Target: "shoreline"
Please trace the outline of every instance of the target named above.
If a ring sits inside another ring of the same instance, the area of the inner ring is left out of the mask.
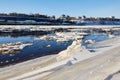
[[[28,80],[31,78],[32,79],[38,79],[36,78],[43,80],[56,80],[56,79],[59,80],[60,78],[58,79],[59,75],[59,74],[63,73],[64,75],[64,66],[65,68],[70,67],[66,65],[62,65],[59,64],[62,64],[58,62],[56,64],[57,66],[55,68],[55,64],[53,64],[53,63],[57,62],[55,60],[57,60],[54,58],[58,55],[54,55],[54,56],[47,58],[46,62],[43,58],[43,62],[44,63],[35,61],[33,60],[27,62],[29,62],[28,64],[24,63],[20,63],[22,67],[28,67],[28,65],[33,65],[35,65],[30,63],[35,62],[37,66],[41,63],[45,66],[46,64],[46,70],[43,66],[43,68],[40,68],[40,65],[38,68],[34,67],[36,66],[32,67],[29,66],[29,69],[32,69],[28,72],[23,73],[25,72],[21,72],[27,69],[23,68],[20,69],[20,66],[19,68],[20,72],[19,71],[15,71],[16,67],[20,64],[14,65],[14,67],[11,66],[11,68],[9,67],[0,69],[0,71],[3,71],[4,73],[5,74],[7,72],[9,72],[8,68],[9,69],[13,68],[12,69],[14,70],[10,70],[11,71],[15,72],[11,74],[4,75],[4,76],[0,74],[2,80],[8,79],[11,80],[18,80],[16,79],[20,78],[20,80],[22,78],[25,80],[29,79]],[[113,47],[112,46],[107,48],[106,50],[102,50],[104,51],[99,54],[95,53],[97,54],[93,57],[89,57],[91,58],[84,59],[81,61],[79,61],[73,65],[71,64],[70,68],[71,67],[72,67],[76,66],[77,68],[77,64],[79,67],[79,64],[82,64],[86,65],[88,64],[84,62],[89,61],[92,59],[98,60],[96,58],[97,56],[98,58],[100,54],[102,58],[103,55],[108,55],[108,53],[106,54],[104,54],[104,52],[111,51],[113,49],[113,50],[116,49],[117,46],[118,46],[119,48],[119,44],[117,45],[116,44],[117,43],[120,41],[117,38],[118,42],[115,42],[115,39],[113,39],[107,40],[102,42],[104,43],[100,42],[98,43],[102,45],[103,45],[105,42],[107,46],[108,45],[107,43],[112,40],[113,40],[115,44],[113,45]],[[40,74],[38,76],[37,73],[39,73],[39,70],[41,72],[44,72],[42,73],[41,73],[41,77]],[[21,78],[20,77],[20,76],[17,77],[17,75],[19,75],[21,74],[17,74],[19,73],[23,74],[21,76]],[[53,78],[53,77],[52,75],[54,75],[52,74],[57,75]],[[9,77],[10,75],[14,77],[13,78],[11,77],[12,78]],[[59,71],[59,67],[60,67],[61,67],[60,71]],[[35,72],[36,74],[35,76],[31,76],[34,75]],[[65,63],[63,59],[64,64],[66,64],[66,61]],[[58,70],[53,71],[55,70],[53,69],[58,69]],[[49,63],[50,64],[51,64],[51,68],[50,67]],[[74,68],[72,69],[76,70],[76,68]],[[58,66],[58,64],[60,65],[61,66]],[[67,62],[69,60],[68,58]],[[51,74],[51,78],[50,75],[50,73]],[[69,76],[71,75],[69,74],[68,74]],[[46,78],[50,77],[49,78],[49,79]],[[47,68],[47,73],[46,71]],[[62,68],[62,72],[61,70]],[[49,76],[47,76],[48,74]],[[89,80],[91,80],[90,78]],[[94,80],[93,78],[92,80]],[[51,63],[52,62],[52,65]],[[41,71],[42,70],[44,71]],[[54,73],[55,71],[55,74]],[[43,74],[43,77],[42,75]],[[28,76],[30,77],[27,77]],[[116,45],[116,47],[115,46]],[[52,67],[53,66],[53,68]]]
[[[16,29],[16,28],[20,29],[21,28],[28,28],[32,27],[45,28],[111,28],[118,27],[119,29],[120,25],[81,25],[83,26],[79,25],[81,26],[77,25],[73,26],[75,25],[68,25],[70,26],[64,25],[60,26],[62,25],[0,25],[0,29],[2,27],[8,28],[12,28],[11,27]],[[15,26],[16,26],[16,27],[15,28]]]

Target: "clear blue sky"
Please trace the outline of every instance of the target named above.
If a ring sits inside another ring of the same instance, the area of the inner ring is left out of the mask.
[[[89,16],[100,17],[104,17],[115,16],[120,18],[120,0],[0,0],[0,13],[8,13],[12,12],[29,13],[39,13],[48,15],[52,16],[51,15],[61,16],[60,15],[64,14],[72,16],[80,16],[85,15],[89,17]]]

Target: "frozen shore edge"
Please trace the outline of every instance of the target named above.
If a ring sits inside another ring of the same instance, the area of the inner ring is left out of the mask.
[[[17,79],[24,80],[28,80],[33,79],[38,80],[36,79],[45,80],[60,80],[62,79],[58,79],[63,76],[58,75],[62,73],[63,73],[68,76],[71,76],[71,74],[65,74],[67,70],[68,70],[74,69],[71,71],[76,71],[76,67],[81,67],[80,71],[83,68],[78,64],[88,65],[90,63],[88,63],[92,58],[94,62],[96,60],[100,61],[99,60],[103,61],[102,64],[105,60],[106,61],[106,59],[104,60],[102,60],[102,57],[106,56],[109,54],[106,52],[111,52],[112,50],[114,51],[118,50],[118,52],[114,53],[110,53],[112,54],[110,55],[114,57],[110,57],[111,60],[111,58],[114,59],[116,61],[115,57],[117,57],[117,56],[113,56],[114,55],[118,55],[118,57],[117,59],[120,57],[118,53],[119,51],[118,49],[120,48],[120,38],[114,38],[116,39],[112,39],[98,43],[97,45],[102,45],[106,43],[107,46],[111,41],[112,43],[110,44],[114,43],[113,44],[110,48],[102,49],[100,49],[104,51],[100,52],[99,53],[99,54],[95,53],[97,54],[91,56],[90,54],[88,58],[88,55],[86,55],[81,57],[85,57],[87,56],[87,58],[80,60],[82,62],[79,62],[74,65],[72,65],[72,69],[70,65],[70,69],[69,68],[64,71],[64,68],[67,68],[66,67],[66,65],[64,66],[65,63],[72,59],[65,60],[58,62],[57,63],[56,56],[58,55],[52,55],[39,58],[25,62],[17,64],[17,65],[10,66],[5,68],[1,68],[0,71],[1,71],[0,75],[0,79],[3,80],[19,80]],[[53,70],[57,68],[57,67],[62,67],[62,69],[60,69],[64,72],[62,72],[58,70]],[[93,72],[92,69],[87,71],[88,72],[91,74],[95,73],[93,68]],[[92,77],[88,79],[83,79],[86,80],[97,80]],[[104,69],[104,67],[100,62],[99,66],[101,66],[100,68]],[[74,72],[80,75],[83,75],[82,73],[78,71],[79,72]],[[101,79],[96,79],[99,80],[103,80],[103,77],[105,78],[105,76],[103,76],[102,75]],[[118,70],[120,70],[119,67],[114,66],[118,69],[114,69],[117,71]],[[68,78],[64,77],[63,78],[62,80],[65,80]],[[56,74],[52,74],[52,72],[58,73]],[[117,62],[119,63],[115,65],[119,65],[120,64],[117,60]],[[72,77],[74,78],[78,76],[77,74],[76,76]],[[74,79],[76,80],[80,80],[79,77],[78,79]],[[85,63],[87,60],[88,62],[85,64]],[[85,75],[89,75],[85,73],[84,75]],[[55,77],[51,76],[54,75],[55,75]],[[100,54],[101,59],[99,57]],[[113,65],[109,64],[107,65],[111,65],[111,66]],[[114,73],[115,71],[113,69],[113,71]],[[41,75],[43,74],[43,76],[39,76]],[[108,73],[112,73],[112,70],[111,72]],[[79,55],[77,54],[76,54],[77,56]],[[69,65],[67,65],[68,68]],[[52,64],[55,63],[57,64]],[[44,67],[47,66],[49,67]],[[98,73],[100,72],[95,72]],[[50,76],[45,76],[48,75]],[[95,63],[94,65],[96,65]],[[92,65],[91,67],[93,67]],[[97,69],[99,69],[98,67]],[[72,80],[72,78],[70,79]],[[59,63],[59,66],[58,65]],[[87,69],[87,66],[86,67]],[[106,66],[105,67],[106,69]],[[9,73],[11,74],[8,74]],[[50,74],[52,75],[49,75]]]

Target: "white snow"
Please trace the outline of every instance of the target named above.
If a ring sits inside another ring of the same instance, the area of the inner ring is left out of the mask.
[[[29,25],[0,25],[0,27],[1,29],[6,28],[20,29],[25,29],[29,28],[37,30],[38,29],[39,30],[40,29],[44,29],[42,28],[49,30],[53,28],[84,28],[88,29],[89,28],[107,28],[120,27],[120,25],[94,25],[80,26],[72,26],[74,25],[70,26],[42,26],[44,25],[41,26],[37,25],[39,26],[35,26],[31,25],[33,26]]]
[[[91,40],[86,40],[85,43],[88,44],[93,44],[94,42],[94,41],[90,39]]]
[[[81,33],[75,32],[77,33],[73,32],[60,32],[62,33],[58,32],[56,33],[54,34],[56,35],[49,35],[41,36],[38,38],[33,39],[36,40],[56,40],[56,42],[63,42],[67,41],[74,40],[82,39],[84,34],[83,32],[83,34]]]

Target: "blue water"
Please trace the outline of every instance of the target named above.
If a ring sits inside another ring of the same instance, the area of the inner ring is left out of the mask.
[[[87,35],[84,39],[84,41],[90,39],[96,42],[98,42],[109,39],[110,38],[106,35],[101,33],[102,34],[98,33],[94,33],[94,34]]]
[[[0,62],[3,62],[1,63],[0,64],[0,66],[2,66],[6,65],[20,62],[25,61],[31,59],[32,59],[43,56],[54,54],[56,54],[63,50],[65,50],[70,44],[71,46],[72,41],[64,42],[59,42],[59,43],[55,41],[50,41],[44,40],[45,41],[36,40],[32,39],[36,37],[34,36],[25,36],[19,37],[21,36],[17,37],[12,37],[8,36],[6,37],[0,37],[0,44],[14,42],[20,42],[18,41],[25,43],[31,43],[32,41],[33,45],[31,46],[25,47],[22,51],[14,53],[14,56],[11,56],[11,54],[5,54],[7,55],[0,54]],[[51,47],[47,48],[46,46],[49,45],[51,45]],[[10,62],[5,62],[8,61]]]
[[[87,44],[84,42],[87,40],[91,40],[95,42],[100,42],[101,41],[108,40],[110,38],[106,35],[101,33],[93,33],[95,34],[90,34],[84,37],[83,41],[83,45],[87,48],[88,48],[90,47],[88,46],[92,44]]]
[[[19,42],[24,42],[24,43],[32,41],[32,39],[35,37],[33,36],[23,36],[19,37],[21,36],[17,37],[5,36],[0,36],[0,44],[6,43]]]

